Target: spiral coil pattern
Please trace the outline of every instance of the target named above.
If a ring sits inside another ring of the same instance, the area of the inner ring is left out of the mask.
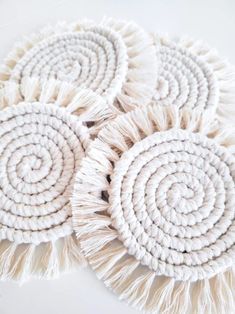
[[[111,179],[109,195],[110,206],[109,211],[114,228],[118,231],[119,237],[130,254],[159,275],[173,277],[177,280],[198,280],[212,276],[232,264],[235,254],[235,159],[226,149],[215,142],[197,133],[191,133],[184,130],[171,130],[163,132],[155,133],[138,142],[123,154],[116,164]]]
[[[181,108],[185,107],[207,109],[208,107],[217,105],[219,97],[218,82],[211,66],[196,54],[191,53],[188,49],[168,40],[163,41],[159,48],[158,57],[159,55],[159,76],[155,98],[163,105],[175,104],[177,107]]]
[[[77,118],[69,113],[65,109],[50,105],[44,105],[40,103],[22,103],[15,106],[9,107],[0,113],[0,212],[0,238],[19,243],[32,243],[37,244],[57,239],[72,234],[71,213],[69,198],[73,183],[74,175],[83,156],[87,140],[86,128],[81,125]]]
[[[125,79],[127,68],[127,61],[126,48],[121,38],[117,33],[106,27],[98,26],[86,28],[77,31],[64,32],[49,37],[37,43],[29,50],[25,54],[16,64],[10,78],[20,83],[24,77],[39,77],[42,82],[52,78],[71,83],[82,88],[88,88],[99,94],[111,99],[112,100],[120,90]]]

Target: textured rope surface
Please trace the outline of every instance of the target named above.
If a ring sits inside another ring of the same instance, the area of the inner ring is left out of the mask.
[[[235,252],[234,248],[235,234],[234,207],[235,201],[235,160],[224,148],[201,136],[183,131],[173,131],[156,133],[139,142],[126,152],[122,156],[115,166],[111,181],[109,193],[110,206],[109,210],[113,225],[119,233],[119,238],[128,250],[129,254],[134,255],[142,264],[147,266],[158,274],[173,277],[178,280],[196,280],[209,277],[231,265]]]
[[[21,103],[16,106],[9,107],[0,113],[0,121],[1,125],[0,134],[0,201],[1,205],[0,214],[0,221],[1,225],[0,238],[19,243],[32,243],[37,244],[57,239],[72,234],[71,213],[69,198],[73,183],[74,176],[88,143],[88,137],[86,129],[76,117],[68,113],[65,109],[50,105],[44,105],[40,103]]]
[[[161,37],[155,36],[156,42],[157,53],[159,60],[159,75],[155,97],[163,105],[175,104],[179,109],[184,107],[206,109],[213,107],[215,110],[219,107],[223,116],[224,110],[231,110],[231,104],[234,103],[235,74],[234,67],[226,61],[219,57],[217,53],[205,44],[197,41],[193,41],[188,39],[172,40],[166,37]]]

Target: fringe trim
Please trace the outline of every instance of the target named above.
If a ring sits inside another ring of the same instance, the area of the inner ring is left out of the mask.
[[[99,133],[98,138],[103,143],[98,145],[107,144],[111,149],[119,155],[129,149],[133,144],[150,135],[156,132],[166,131],[172,129],[183,129],[195,133],[199,133],[214,139],[216,141],[221,145],[232,148],[234,147],[234,137],[235,127],[226,127],[225,125],[214,120],[210,110],[203,112],[199,110],[181,109],[176,108],[174,105],[164,107],[157,104],[152,104],[143,108],[139,108],[128,113],[119,116],[107,125],[106,124]],[[88,155],[92,158],[96,153],[95,148],[94,151],[90,151]],[[106,171],[108,170],[106,166]]]
[[[184,282],[178,282],[171,278],[163,277],[165,278],[157,277],[155,273],[140,265],[138,261],[133,258],[128,256],[125,249],[122,244],[112,241],[107,247],[107,245],[95,252],[89,253],[88,259],[98,278],[103,280],[106,286],[119,295],[119,300],[124,300],[136,308],[146,313],[165,314],[186,314],[190,313],[199,314],[205,313],[212,314],[223,314],[227,313],[232,314],[235,306],[234,297],[234,287],[235,274],[233,269],[229,269],[224,273],[219,274],[212,278],[193,283],[188,281]],[[97,236],[95,240],[101,239],[103,235]],[[86,247],[87,243],[82,242],[82,246]]]
[[[146,32],[133,22],[129,22],[121,20],[117,20],[110,18],[103,18],[100,24],[111,28],[120,34],[127,48],[128,60],[128,69],[125,83],[123,84],[121,93],[117,94],[115,105],[121,112],[126,112],[140,106],[143,106],[149,103],[154,93],[157,80],[158,66],[158,62],[155,49],[152,38]]]
[[[103,247],[101,252],[99,251],[92,255],[92,256],[89,261],[91,265],[95,270],[97,275],[99,279],[103,278],[107,271],[109,271],[116,263],[119,260],[126,254],[126,249],[122,246],[124,245],[120,244],[115,246],[111,245],[106,245],[108,246]]]
[[[234,270],[230,269],[223,273],[217,275],[211,279],[207,279],[193,283],[188,281],[184,282],[178,282],[171,278],[164,277],[164,278],[159,277],[152,271],[147,270],[147,268],[140,266],[139,262],[132,258],[127,256],[125,250],[120,242],[118,249],[115,243],[110,243],[108,247],[103,248],[88,258],[90,264],[96,273],[98,278],[103,280],[106,286],[119,295],[119,299],[125,301],[144,313],[167,314],[173,313],[176,314],[186,314],[190,313],[199,314],[205,313],[212,314],[223,314],[227,313],[232,314],[235,306],[234,297],[234,283],[235,277]]]
[[[42,243],[38,245],[30,244],[19,244],[5,240],[0,241],[0,281],[6,281],[11,280],[16,281],[22,284],[31,278],[50,279],[56,279],[61,273],[70,271],[74,268],[75,269],[78,265],[82,266],[86,265],[85,259],[81,253],[80,247],[73,234],[64,238],[59,239],[55,242]]]

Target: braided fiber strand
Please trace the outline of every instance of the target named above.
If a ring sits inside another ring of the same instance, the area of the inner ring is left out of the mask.
[[[104,283],[118,294],[120,298],[147,312],[160,313],[220,313],[217,298],[221,293],[220,300],[227,303],[229,309],[233,309],[234,289],[234,270],[235,236],[234,229],[235,179],[234,129],[227,130],[225,126],[211,120],[209,112],[202,115],[197,111],[179,110],[174,106],[152,105],[142,109],[138,109],[117,118],[103,129],[90,147],[88,154],[84,159],[76,177],[72,202],[74,227],[85,255],[98,276]],[[213,290],[213,283],[216,279],[219,291]]]

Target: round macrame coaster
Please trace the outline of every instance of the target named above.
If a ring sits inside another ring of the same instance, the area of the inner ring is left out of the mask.
[[[81,243],[81,247],[90,264],[100,279],[122,298],[145,312],[182,314],[197,313],[228,313],[234,306],[235,279],[234,274],[235,242],[235,159],[233,155],[235,146],[235,129],[229,129],[211,121],[209,113],[201,115],[195,111],[184,110],[180,111],[174,106],[152,105],[120,116],[102,130],[95,141],[91,144],[88,154],[83,160],[75,181],[72,202],[74,228]]]
[[[121,108],[128,104],[128,108],[138,103],[145,104],[153,96],[156,84],[157,76],[157,63],[155,49],[152,38],[134,23],[110,19],[105,19],[97,24],[91,21],[82,21],[71,24],[61,23],[43,30],[36,34],[31,35],[22,42],[17,44],[9,54],[0,70],[0,80],[3,82],[7,80],[12,80],[20,84],[23,78],[28,77],[39,77],[41,81],[47,80],[52,78],[72,83],[81,88],[88,88],[103,96],[111,105],[116,97],[118,106]]]
[[[180,108],[184,107],[205,109],[213,107],[218,109],[219,116],[228,118],[234,120],[235,86],[235,68],[225,60],[220,57],[216,51],[204,43],[185,38],[176,40],[171,39],[166,36],[162,36],[154,35],[159,63],[159,69],[156,93],[154,98],[163,105],[169,105],[173,104]]]
[[[72,228],[70,199],[75,175],[90,143],[89,123],[98,120],[98,115],[103,112],[104,106],[103,100],[92,92],[85,90],[76,91],[74,87],[65,83],[49,82],[42,87],[34,81],[28,81],[20,86],[14,83],[10,83],[1,91],[0,102],[0,153],[0,280],[6,280],[11,279],[24,281],[33,276],[44,278],[53,278],[63,271],[69,271],[79,264],[84,264],[84,258],[81,253],[79,245]]]

